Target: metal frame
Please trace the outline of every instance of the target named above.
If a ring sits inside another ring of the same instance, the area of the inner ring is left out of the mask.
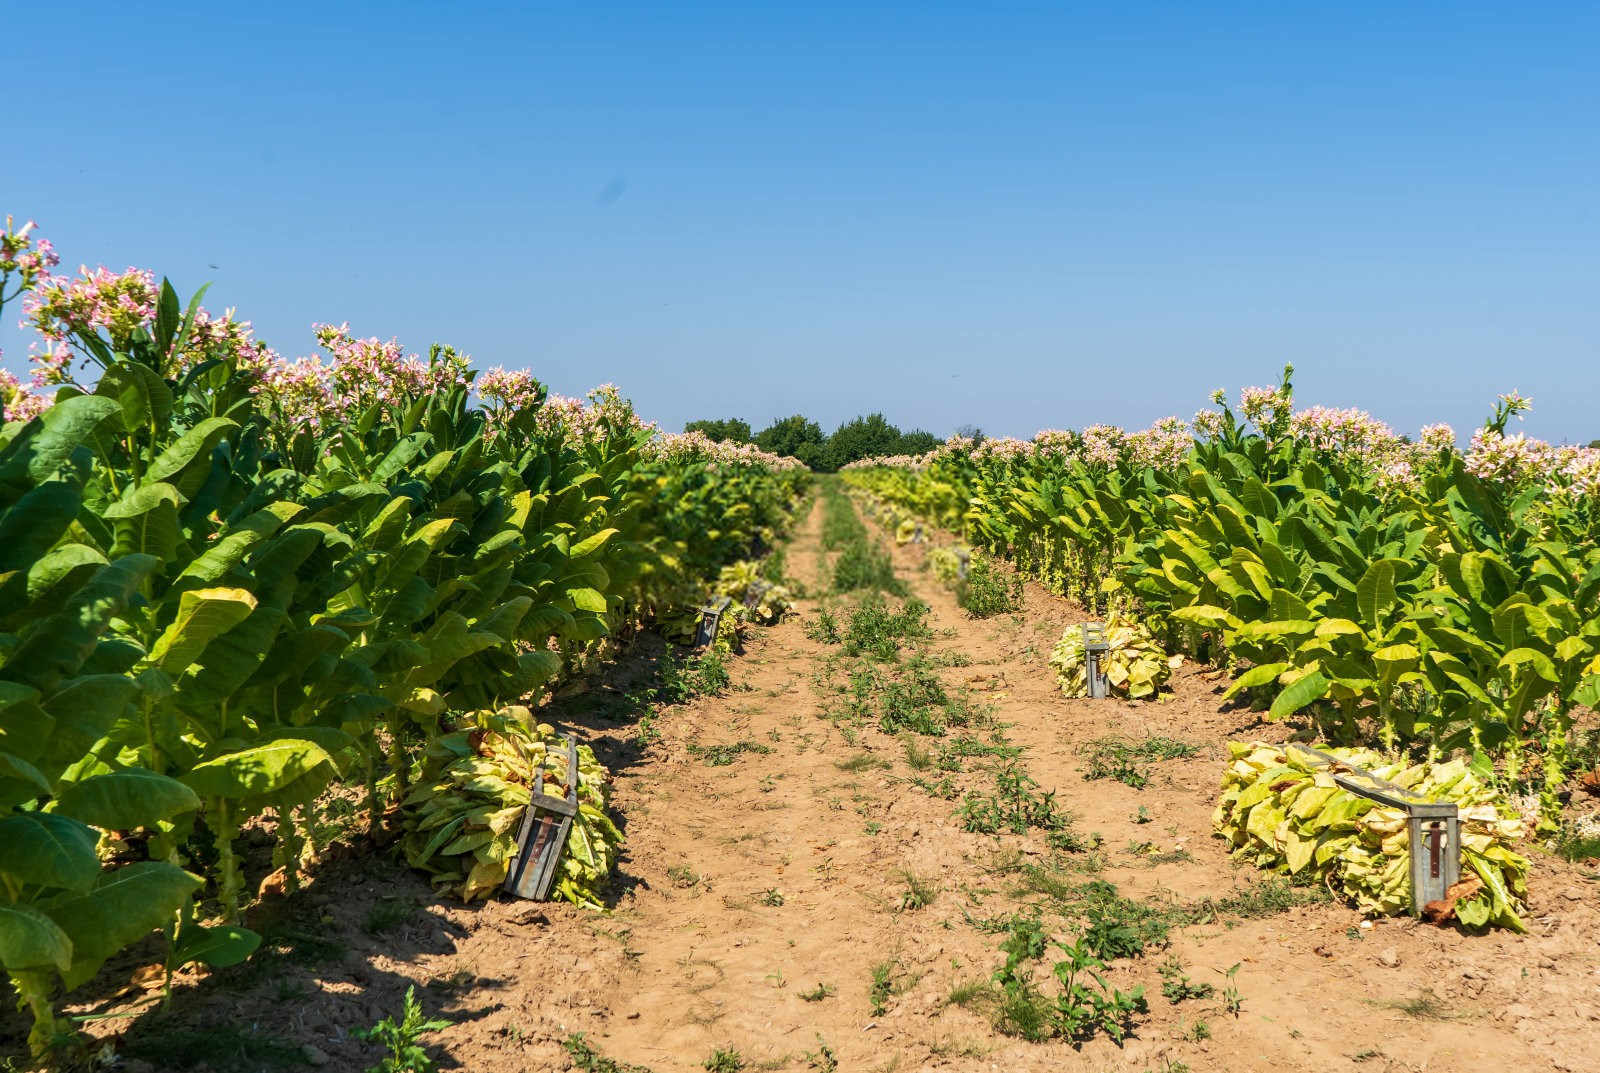
[[[568,752],[567,795],[564,799],[544,794],[544,773],[541,765],[536,773],[529,804],[524,813],[517,836],[517,848],[503,885],[504,892],[526,899],[546,900],[555,879],[559,860],[578,809],[577,789],[578,779],[577,745],[570,735],[565,740]]]
[[[1338,758],[1306,745],[1291,742],[1290,746],[1307,754],[1321,766],[1327,767],[1336,785],[1355,795],[1389,806],[1403,809],[1407,814],[1409,842],[1412,914],[1419,917],[1427,903],[1445,898],[1447,890],[1460,879],[1460,821],[1458,806],[1451,802],[1435,802]],[[1425,843],[1427,854],[1417,852]]]
[[[731,598],[723,594],[710,603],[700,608],[701,618],[698,624],[692,647],[696,650],[708,648],[715,640],[718,634],[721,616],[731,604]]]
[[[1109,649],[1109,643],[1105,640],[1103,623],[1092,622],[1083,624],[1082,631],[1088,695],[1091,699],[1105,699],[1108,695],[1108,682],[1103,669],[1101,658]]]
[[[748,610],[753,610],[758,607],[764,594],[773,586],[763,579],[757,578],[749,586],[742,602],[744,607]]]

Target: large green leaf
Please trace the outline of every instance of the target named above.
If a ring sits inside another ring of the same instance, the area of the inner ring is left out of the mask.
[[[23,812],[0,818],[0,871],[17,883],[74,890],[86,890],[93,884],[100,867],[96,853],[97,835],[89,826],[68,817],[47,813]]]
[[[36,760],[41,753],[54,727],[54,719],[39,705],[40,695],[38,691],[22,684],[0,680],[0,749],[28,761]],[[50,792],[47,785],[44,792]]]
[[[139,362],[120,362],[105,370],[95,388],[95,395],[113,399],[121,406],[124,426],[129,430],[152,428],[166,430],[171,419],[174,401],[170,386],[153,370]]]
[[[76,484],[61,480],[48,480],[32,488],[7,510],[0,514],[0,574],[13,570],[27,570],[57,542],[70,526],[81,506],[81,495]]]
[[[7,751],[0,751],[0,786],[5,789],[4,797],[0,797],[0,806],[18,804],[40,794],[49,794],[52,790],[52,784],[36,766],[23,756]]]
[[[54,720],[53,731],[46,754],[55,760],[66,762],[89,751],[127,711],[139,691],[139,685],[125,674],[85,674],[68,680],[41,701],[41,706]]]
[[[100,567],[106,565],[107,559],[97,550],[82,543],[65,543],[53,548],[32,562],[28,568],[27,583],[27,599],[36,609],[49,613],[54,611]]]
[[[207,926],[189,925],[180,932],[173,960],[174,965],[183,965],[196,962],[215,968],[226,968],[243,963],[259,946],[262,936],[248,929],[232,925]]]
[[[145,476],[146,481],[169,481],[185,496],[194,494],[205,479],[212,450],[223,437],[239,427],[236,421],[220,417],[208,417],[197,424],[164,450],[151,465]]]
[[[210,585],[222,580],[225,575],[242,561],[251,548],[271,536],[304,509],[292,503],[274,502],[248,516],[224,532],[183,569],[175,585],[185,588],[195,585]]]
[[[185,501],[176,488],[167,482],[147,482],[136,486],[130,485],[119,500],[108,505],[101,516],[114,522],[115,539],[111,552],[113,557],[143,552],[162,560],[171,559],[179,540],[179,511]]]
[[[72,456],[85,448],[102,449],[107,446],[107,437],[122,432],[121,407],[116,400],[95,396],[82,395],[57,401],[0,452],[0,484],[38,484],[55,477]]]
[[[604,613],[607,608],[607,600],[604,594],[590,588],[575,588],[567,590],[566,594],[573,602],[574,606],[577,610],[598,613]]]
[[[179,674],[198,660],[208,644],[218,636],[242,622],[257,605],[256,598],[246,590],[234,588],[212,588],[186,591],[181,595],[178,615],[152,646],[147,662],[172,674]]]
[[[1395,582],[1398,568],[1404,565],[1400,560],[1384,558],[1372,562],[1356,585],[1356,601],[1361,620],[1369,629],[1380,624],[1383,613],[1397,601]]]
[[[1251,667],[1238,677],[1223,696],[1229,698],[1251,688],[1256,688],[1275,681],[1289,665],[1282,662]]]
[[[1269,719],[1278,720],[1286,718],[1313,702],[1325,696],[1330,686],[1328,679],[1319,671],[1311,671],[1284,689],[1274,701],[1269,711]]]
[[[158,562],[150,556],[134,555],[121,558],[99,569],[60,611],[32,627],[4,665],[8,676],[46,690],[53,689],[63,676],[75,674],[94,650],[102,632],[112,619],[122,614],[144,578],[156,568]]]
[[[158,822],[201,807],[199,799],[190,788],[177,780],[142,768],[133,767],[93,776],[63,788],[53,807],[55,812],[107,830],[121,830],[153,826]]]
[[[202,762],[182,777],[182,781],[202,797],[233,799],[263,796],[277,791],[322,764],[334,765],[332,759],[323,748],[311,741],[298,739],[281,739],[267,744],[237,751]]]
[[[1523,647],[1508,652],[1499,660],[1499,666],[1502,670],[1525,666],[1528,671],[1547,682],[1554,684],[1561,680],[1553,663],[1545,653],[1531,648]]]
[[[37,968],[53,967],[62,972],[68,971],[72,955],[72,941],[51,918],[28,905],[0,903],[0,966],[11,972]]]
[[[454,612],[445,612],[434,628],[420,638],[427,654],[405,678],[405,685],[409,687],[433,685],[457,662],[485,649],[504,643],[505,639],[485,631],[473,630],[465,618]]]
[[[575,559],[585,558],[596,554],[608,544],[620,531],[614,528],[608,528],[600,531],[571,546],[568,557]]]
[[[150,861],[132,864],[103,874],[88,893],[61,898],[40,906],[71,940],[73,955],[71,967],[62,977],[68,991],[91,979],[109,957],[168,923],[183,904],[201,885],[200,880],[170,863]]]

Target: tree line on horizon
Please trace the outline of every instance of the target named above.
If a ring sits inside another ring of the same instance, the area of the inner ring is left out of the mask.
[[[753,432],[749,422],[739,418],[695,420],[685,424],[684,432],[699,431],[714,440],[753,444],[763,450],[796,458],[817,472],[833,472],[853,461],[876,456],[925,453],[942,442],[941,438],[921,429],[904,431],[888,421],[882,413],[876,412],[845,421],[830,435],[824,433],[819,423],[799,414],[779,419],[759,432]]]

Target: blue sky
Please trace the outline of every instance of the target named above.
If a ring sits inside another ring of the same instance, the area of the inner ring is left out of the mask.
[[[0,211],[37,219],[69,263],[151,266],[186,293],[210,280],[209,307],[236,306],[280,352],[312,353],[311,322],[348,320],[357,334],[455,343],[482,364],[529,368],[565,394],[613,379],[668,428],[694,417],[740,415],[758,424],[798,410],[830,426],[867,409],[942,434],[969,422],[999,434],[1192,414],[1214,387],[1270,382],[1293,360],[1301,402],[1363,406],[1407,432],[1436,419],[1468,432],[1505,389],[1535,397],[1527,431],[1558,441],[1600,438],[1593,402],[1600,382],[1600,9],[1592,5],[828,5],[411,4],[141,5],[17,5],[5,15],[9,79],[0,116]],[[9,368],[21,366],[27,342],[8,310],[0,335]]]

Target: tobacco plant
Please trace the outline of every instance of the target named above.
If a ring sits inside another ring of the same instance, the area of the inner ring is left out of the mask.
[[[1141,618],[1168,647],[1219,663],[1236,674],[1229,694],[1263,706],[1275,720],[1305,712],[1330,737],[1350,744],[1372,736],[1388,748],[1415,747],[1440,755],[1457,749],[1500,763],[1505,778],[1541,789],[1545,826],[1552,824],[1569,761],[1572,710],[1600,702],[1600,451],[1543,446],[1507,434],[1508,423],[1528,403],[1506,395],[1464,454],[1447,428],[1429,427],[1417,443],[1400,439],[1357,411],[1294,410],[1289,369],[1279,387],[1245,389],[1242,418],[1226,405],[1198,414],[1193,431],[1174,419],[1132,436],[1098,425],[1079,433],[1043,432],[1031,443],[955,441],[909,466],[862,464],[844,476],[874,496],[965,532],[968,538],[1098,614],[1123,611]]]
[[[479,406],[471,368],[452,349],[435,346],[425,361],[335,328],[318,329],[334,364],[282,363],[230,318],[215,318],[143,272],[61,279],[35,267],[21,276],[26,313],[51,345],[39,369],[58,388],[49,406],[8,391],[0,434],[0,961],[35,1020],[29,1047],[40,1055],[70,1029],[53,1013],[56,994],[84,984],[115,952],[160,928],[169,937],[168,972],[189,960],[222,966],[246,958],[258,940],[238,923],[248,895],[235,839],[245,823],[271,815],[279,841],[273,859],[291,889],[316,846],[318,796],[336,779],[365,784],[369,829],[379,829],[461,713],[533,702],[626,623],[672,610],[696,584],[774,539],[801,493],[804,474],[747,452],[658,439],[610,389],[585,404],[553,399],[527,374],[492,373]],[[15,298],[21,244],[8,229],[0,262],[0,301]]]

